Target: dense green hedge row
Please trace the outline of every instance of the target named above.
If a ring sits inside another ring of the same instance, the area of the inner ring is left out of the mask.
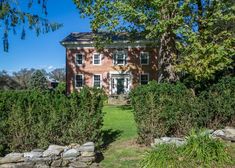
[[[162,136],[184,136],[190,129],[203,127],[212,128],[216,128],[228,125],[235,124],[235,123],[231,123],[235,120],[235,78],[224,78],[218,83],[214,85],[206,91],[202,92],[199,96],[195,96],[193,91],[186,88],[182,83],[174,84],[159,84],[155,82],[151,82],[147,85],[138,87],[133,90],[131,94],[131,100],[134,110],[135,120],[137,124],[139,137],[138,139],[140,143],[150,144],[154,138]]]
[[[97,89],[85,88],[79,93],[75,93],[67,96],[59,92],[48,92],[26,91],[0,91],[0,153],[9,152],[6,150],[15,151],[22,151],[29,150],[33,148],[42,148],[46,147],[50,144],[82,143],[86,141],[95,141],[98,145],[101,141],[101,129],[103,121],[102,107],[103,105],[103,92]]]

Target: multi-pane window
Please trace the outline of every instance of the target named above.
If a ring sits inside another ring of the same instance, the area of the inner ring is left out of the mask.
[[[143,85],[148,84],[149,80],[149,74],[141,74],[140,77],[140,81],[141,85]]]
[[[78,88],[83,87],[84,81],[83,75],[79,74],[77,76],[76,74],[75,81],[75,87]]]
[[[100,88],[101,86],[101,75],[94,75],[93,78],[93,86],[97,88]]]
[[[141,52],[140,57],[140,61],[142,65],[148,65],[149,63],[149,53],[147,52]]]
[[[78,65],[82,65],[83,63],[83,54],[76,54],[76,64]]]
[[[101,55],[97,53],[93,55],[93,64],[98,65],[102,64],[101,63]]]
[[[126,56],[127,58],[125,51],[121,50],[120,51],[116,51],[114,60],[114,64],[119,65],[125,65],[126,63]]]

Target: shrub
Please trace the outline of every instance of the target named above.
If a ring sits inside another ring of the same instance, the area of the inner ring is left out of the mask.
[[[138,87],[133,90],[131,94],[131,101],[134,111],[135,120],[137,124],[138,138],[138,142],[141,143],[150,144],[154,138],[167,135],[179,135],[186,134],[190,128],[194,126],[194,115],[196,115],[194,106],[193,106],[196,101],[194,97],[192,92],[186,88],[183,84],[177,84],[173,85],[165,83],[161,84],[154,82],[150,82],[150,84]]]
[[[226,77],[222,79],[216,84],[215,84],[206,91],[202,92],[198,98],[202,101],[201,105],[205,107],[203,109],[201,112],[201,116],[203,117],[203,126],[213,128],[223,127],[227,125],[230,125],[235,126],[235,77]]]
[[[0,93],[0,144],[1,144],[0,148],[2,153],[8,150],[13,151],[23,151],[35,148],[44,148],[51,144],[65,145],[73,142],[78,143],[83,143],[86,141],[93,141],[97,144],[101,143],[101,130],[103,119],[102,107],[103,105],[103,92],[97,89],[93,89],[85,87],[80,93],[74,93],[69,96],[64,95],[59,92],[51,92],[47,91],[43,92],[35,91],[8,91]]]
[[[165,83],[159,84],[155,82],[150,82],[148,85],[136,87],[131,93],[131,101],[134,111],[135,120],[137,124],[138,138],[138,143],[144,143],[148,145],[152,142],[154,138],[164,136],[184,136],[191,128],[202,128],[206,127],[215,129],[229,125],[235,126],[235,80],[235,77],[225,78],[221,80],[216,84],[212,86],[196,97],[191,90],[186,88],[183,84],[179,83],[175,84],[169,84]]]
[[[206,167],[223,167],[228,164],[233,163],[230,155],[227,151],[227,146],[221,141],[217,139],[213,139],[207,134],[200,132],[191,131],[190,135],[187,138],[186,144],[178,147],[172,144],[164,144],[156,146],[154,149],[146,153],[143,160],[141,162],[141,168],[158,168],[167,167],[172,168],[176,167],[180,168],[193,167],[191,168]]]

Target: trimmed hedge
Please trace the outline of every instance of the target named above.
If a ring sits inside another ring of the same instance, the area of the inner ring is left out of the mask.
[[[200,96],[195,96],[192,90],[186,88],[182,83],[172,84],[151,82],[147,85],[137,87],[130,93],[131,101],[134,111],[135,120],[137,124],[138,138],[138,142],[149,145],[153,140],[155,138],[163,136],[184,136],[193,128],[202,128],[200,127],[215,128],[222,127],[226,125],[232,125],[235,118],[235,78],[225,78],[218,83],[199,95]]]
[[[63,145],[71,143],[83,143],[89,141],[93,141],[97,144],[101,144],[101,129],[103,122],[103,115],[102,111],[103,103],[103,91],[97,89],[85,88],[79,93],[74,93],[69,96],[56,92],[20,91],[8,91],[0,92],[0,153],[5,153],[11,151],[26,151],[35,148],[44,148],[51,144],[59,144]]]

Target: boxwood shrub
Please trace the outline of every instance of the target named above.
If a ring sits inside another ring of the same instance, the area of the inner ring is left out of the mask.
[[[101,143],[101,129],[103,121],[103,115],[102,111],[103,101],[103,91],[97,89],[93,89],[85,87],[80,93],[74,93],[68,96],[65,95],[59,92],[53,92],[47,91],[43,92],[33,91],[4,91],[0,92],[0,152],[3,154],[10,151],[24,151],[36,148],[44,148],[51,144],[65,145],[71,143],[82,143],[86,141],[93,141],[97,144]]]

